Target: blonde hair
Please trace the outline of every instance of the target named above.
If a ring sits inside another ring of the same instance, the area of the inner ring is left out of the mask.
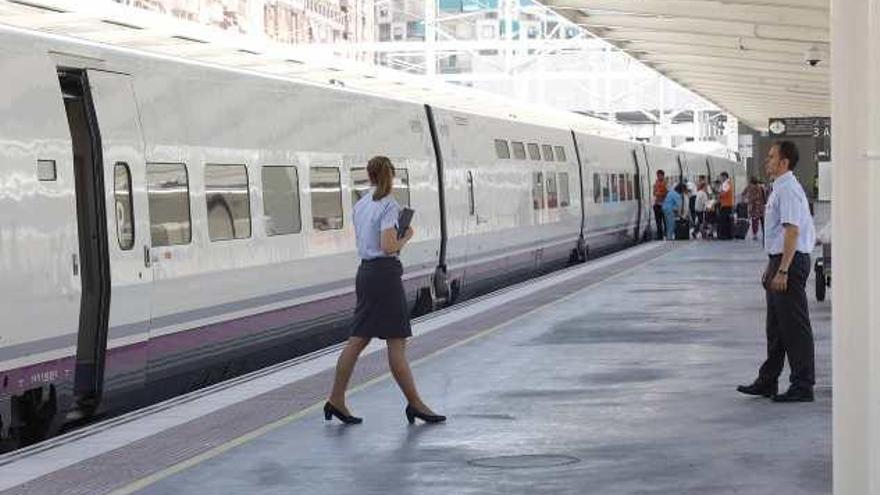
[[[393,186],[394,168],[389,158],[382,156],[375,156],[369,160],[367,167],[367,171],[370,182],[376,188],[373,194],[373,200],[377,201],[391,194]]]

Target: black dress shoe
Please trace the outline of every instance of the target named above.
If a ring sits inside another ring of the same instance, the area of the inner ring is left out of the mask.
[[[407,419],[410,424],[414,424],[416,418],[420,419],[427,423],[436,423],[445,422],[446,417],[442,415],[430,414],[425,413],[421,411],[410,405],[407,405],[405,412]]]
[[[326,421],[330,421],[334,416],[344,423],[347,424],[358,424],[362,423],[363,419],[359,417],[354,416],[345,414],[334,406],[329,402],[325,402],[324,409],[324,416]]]
[[[749,395],[769,397],[775,397],[778,390],[778,384],[769,384],[756,381],[749,385],[741,385],[737,387],[737,391],[744,394]]]
[[[810,389],[791,387],[788,391],[781,395],[776,395],[771,399],[775,402],[781,402],[785,403],[792,402],[814,402],[814,395],[812,390]]]

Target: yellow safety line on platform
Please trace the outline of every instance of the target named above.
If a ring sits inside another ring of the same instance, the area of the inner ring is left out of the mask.
[[[323,405],[323,400],[297,412],[267,424],[186,460],[139,479],[123,487],[113,491],[108,495],[130,495],[160,481],[251,441],[263,435],[319,410]],[[585,289],[592,288],[597,284],[613,280],[630,272],[650,262],[663,257],[678,249],[670,249],[656,257],[648,259],[609,277],[588,285],[552,302],[545,304],[458,342],[437,350],[412,362],[414,366],[454,349],[484,337],[544,309],[566,301],[581,293]],[[373,385],[390,377],[391,373],[387,372],[363,383],[350,388],[348,393],[353,394]]]

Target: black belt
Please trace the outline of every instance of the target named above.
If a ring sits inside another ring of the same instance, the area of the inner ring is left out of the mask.
[[[777,254],[769,254],[769,258],[772,259],[778,259],[782,257],[784,255],[781,253]],[[795,257],[799,255],[802,256],[809,256],[809,254],[798,251],[795,252]]]
[[[387,257],[380,257],[369,259],[365,259],[361,261],[362,264],[366,264],[378,262],[386,262],[389,260],[398,260],[398,257],[394,256],[389,256]]]

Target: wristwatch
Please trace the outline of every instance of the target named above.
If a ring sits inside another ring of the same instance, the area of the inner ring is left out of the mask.
[[[788,275],[788,270],[780,269],[778,271],[779,274],[784,275]]]

